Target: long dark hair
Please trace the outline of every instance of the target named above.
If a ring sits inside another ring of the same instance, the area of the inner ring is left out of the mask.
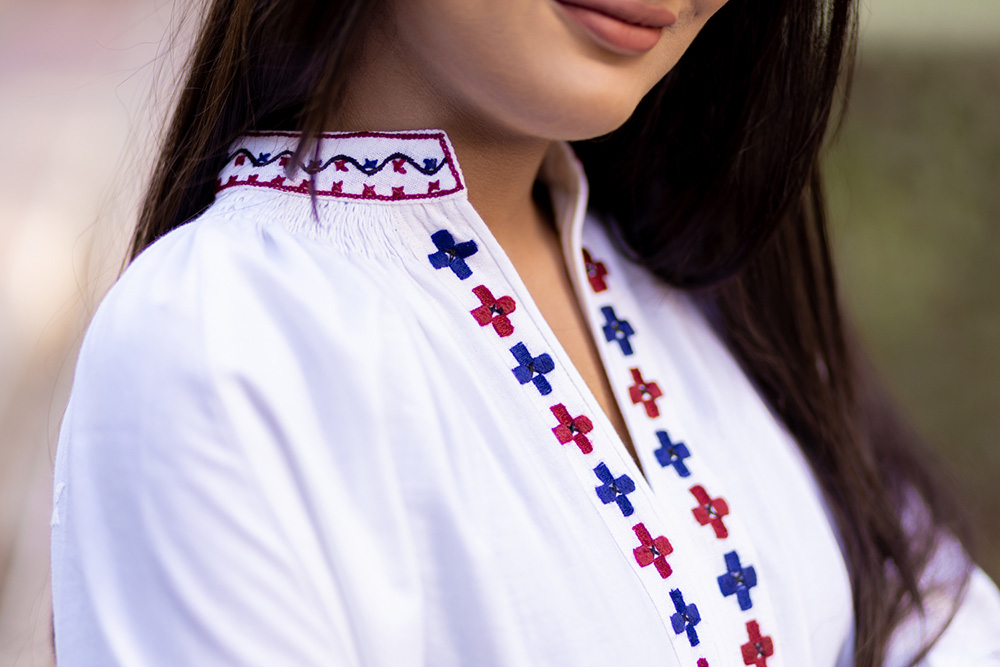
[[[646,96],[629,122],[609,136],[574,145],[591,179],[592,206],[612,227],[626,252],[671,284],[698,294],[736,358],[799,442],[832,508],[851,575],[856,629],[855,665],[866,667],[881,665],[890,636],[904,615],[922,607],[921,576],[942,533],[968,541],[961,510],[938,478],[937,468],[894,412],[842,319],[830,255],[819,157],[841,83],[845,91],[856,41],[856,0],[733,0],[712,18],[676,67]],[[296,129],[304,132],[303,146],[320,131],[346,85],[365,36],[384,8],[384,0],[297,1],[293,0],[213,0],[187,66],[187,77],[162,147],[131,244],[130,260],[162,235],[202,212],[214,199],[214,184],[231,142],[249,130]]]

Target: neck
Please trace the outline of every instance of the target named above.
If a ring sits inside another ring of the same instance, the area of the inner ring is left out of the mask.
[[[482,114],[460,103],[394,46],[396,42],[378,35],[376,30],[353,76],[343,101],[330,120],[330,129],[348,131],[382,130],[387,131],[433,128],[445,130],[452,142],[466,182],[469,200],[503,247],[519,245],[516,240],[537,235],[549,223],[531,198],[533,186],[551,140],[522,135],[491,122]]]

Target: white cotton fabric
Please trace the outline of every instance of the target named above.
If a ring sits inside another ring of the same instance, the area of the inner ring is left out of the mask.
[[[568,266],[648,480],[638,470],[502,251],[468,201],[454,152],[443,133],[327,136],[321,158],[356,157],[322,170],[317,205],[274,161],[296,143],[293,135],[248,137],[241,144],[250,160],[226,166],[216,201],[203,215],[162,237],[136,259],[100,305],[83,343],[57,451],[52,534],[52,576],[56,650],[60,667],[213,665],[414,667],[556,665],[697,667],[850,665],[853,620],[849,577],[819,489],[798,447],[768,409],[691,300],[622,258],[597,222],[586,218],[586,182],[568,147],[555,145],[545,165]],[[958,616],[925,664],[931,667],[1000,665],[1000,593],[978,569]],[[515,301],[509,337],[474,319],[478,285]],[[757,575],[749,610],[719,588],[731,550]],[[552,359],[548,394],[515,378],[512,346]],[[554,405],[592,420],[591,453],[556,439]],[[669,576],[636,561],[639,522],[672,545]],[[471,276],[428,260],[439,249],[430,237],[441,229],[479,249],[464,260]],[[694,483],[728,502],[726,538],[695,519]],[[598,464],[633,481],[630,513],[596,494]],[[687,477],[656,459],[659,430],[688,446]],[[655,417],[629,397],[632,367],[663,390]],[[673,625],[675,589],[698,608],[697,643]],[[630,356],[603,334],[605,305],[633,327]],[[743,658],[750,620],[774,643],[760,664]],[[921,628],[908,625],[894,645],[891,664],[900,665],[920,641]],[[607,269],[607,290],[594,292],[582,257],[583,247]]]

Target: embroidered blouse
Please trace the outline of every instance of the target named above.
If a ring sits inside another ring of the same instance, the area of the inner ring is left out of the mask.
[[[133,262],[99,307],[83,343],[56,457],[52,535],[52,575],[56,649],[60,665],[347,665],[384,666],[659,665],[663,667],[789,667],[850,665],[853,621],[850,582],[826,506],[804,457],[689,298],[623,258],[598,222],[587,218],[587,183],[568,145],[555,144],[542,169],[552,196],[566,264],[644,471],[643,476],[467,196],[463,176],[448,138],[440,131],[326,134],[308,171],[316,174],[314,208],[307,172],[285,173],[297,136],[278,132],[248,136],[236,145],[219,179],[217,200],[203,215],[162,237]],[[1000,594],[978,569],[958,615],[924,665],[1000,665]],[[927,628],[917,619],[898,634],[889,664],[901,665]],[[939,563],[945,571],[963,558],[954,550]]]

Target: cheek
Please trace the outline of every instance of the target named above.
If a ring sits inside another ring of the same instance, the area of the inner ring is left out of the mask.
[[[555,139],[575,140],[607,134],[625,121],[648,90],[674,66],[707,18],[725,1],[697,2],[691,12],[664,34],[655,48],[639,57],[627,58],[608,53],[579,35],[566,24],[549,0],[400,0],[396,10],[398,37],[412,64],[443,99],[444,104],[462,114],[479,116],[479,120],[520,134]]]

